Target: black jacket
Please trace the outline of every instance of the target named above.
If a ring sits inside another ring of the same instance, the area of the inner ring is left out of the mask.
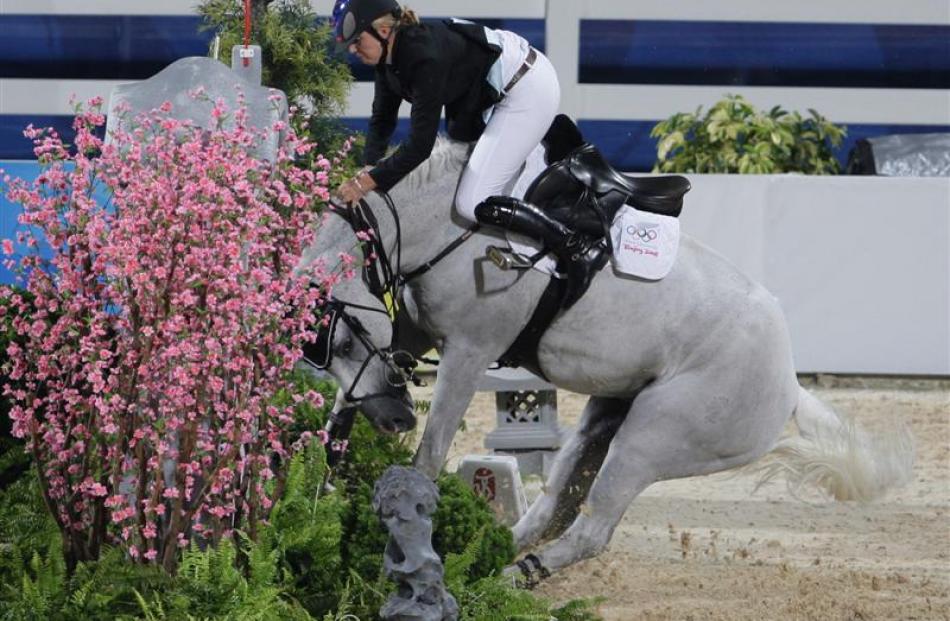
[[[398,31],[390,63],[384,62],[376,66],[375,92],[363,163],[376,166],[369,172],[381,190],[387,190],[429,157],[438,132],[441,113],[445,107],[447,132],[454,140],[475,141],[484,130],[482,112],[500,100],[499,93],[485,80],[489,70],[501,51],[486,40],[483,27],[471,23],[455,24],[447,21],[402,27]],[[411,123],[409,136],[391,156],[381,160],[396,126],[399,106],[403,99],[411,103]]]

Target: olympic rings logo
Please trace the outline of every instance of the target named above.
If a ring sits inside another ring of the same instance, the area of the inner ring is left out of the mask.
[[[633,224],[626,227],[626,235],[637,238],[644,242],[651,242],[656,240],[658,236],[657,231],[653,228],[639,228]]]

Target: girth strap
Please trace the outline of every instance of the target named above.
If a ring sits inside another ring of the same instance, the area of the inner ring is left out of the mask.
[[[500,358],[498,362],[501,366],[512,367],[522,367],[531,371],[543,379],[548,379],[540,368],[538,357],[538,346],[542,337],[560,311],[562,301],[566,292],[567,284],[565,280],[552,276],[526,326],[508,349]]]

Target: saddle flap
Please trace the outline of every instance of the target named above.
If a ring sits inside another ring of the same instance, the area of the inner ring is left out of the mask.
[[[525,193],[525,200],[547,211],[549,207],[555,203],[561,203],[566,201],[575,202],[584,188],[571,173],[566,159],[550,165],[530,184]]]

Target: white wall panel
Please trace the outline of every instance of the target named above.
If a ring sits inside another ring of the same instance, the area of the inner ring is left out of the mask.
[[[904,3],[891,0],[800,0],[786,3],[757,0],[667,0],[661,3],[654,0],[549,0],[560,10],[565,2],[578,7],[582,18],[621,19],[741,21],[918,24],[950,24],[950,4],[944,0],[912,0]],[[0,0],[0,14],[93,14],[166,15],[191,14],[199,0],[165,0],[158,2],[143,0]],[[475,2],[464,0],[405,0],[407,5],[426,15],[449,16],[535,18],[544,17],[547,3],[543,0],[520,0],[516,1],[482,0]],[[311,4],[320,14],[328,14],[333,0],[311,0]]]
[[[101,96],[107,102],[113,87],[129,81],[89,80],[44,80],[22,79],[0,79],[0,110],[4,114],[29,115],[46,115],[71,114],[72,110],[68,102],[74,94],[78,100],[84,102],[96,96]]]
[[[580,6],[582,18],[606,19],[737,21],[839,23],[929,24],[950,24],[950,4],[945,0],[911,0],[905,1],[881,0],[798,0],[791,2],[752,0],[630,0],[607,2],[601,0],[569,0]]]
[[[950,375],[950,178],[903,178],[691,175],[693,190],[688,194],[682,218],[683,230],[717,250],[778,297],[789,324],[797,368],[801,372]]]

